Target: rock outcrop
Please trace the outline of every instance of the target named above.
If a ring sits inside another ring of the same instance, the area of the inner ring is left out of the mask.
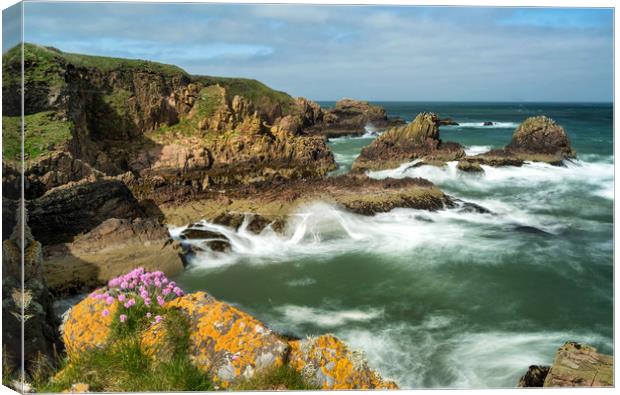
[[[81,180],[120,175],[129,171],[140,177],[162,176],[164,182],[174,185],[189,185],[199,188],[274,179],[321,177],[335,167],[334,157],[321,136],[300,136],[301,129],[322,120],[320,105],[303,99],[294,99],[285,93],[273,90],[255,80],[201,76],[191,76],[178,67],[152,62],[64,53],[54,48],[24,44],[25,87],[31,92],[26,103],[26,125],[42,135],[36,137],[43,142],[53,140],[54,133],[67,133],[64,143],[30,148],[27,176],[26,196],[30,199],[39,197],[54,187]],[[21,84],[21,47],[17,47],[3,55],[4,72],[5,116],[17,118],[21,99],[13,94]],[[53,119],[59,130],[36,123]]]
[[[71,242],[51,245],[43,247],[44,272],[51,290],[58,295],[64,295],[76,292],[86,292],[104,284],[110,279],[141,266],[150,271],[159,270],[170,276],[180,273],[183,269],[182,251],[178,242],[172,242],[166,228],[155,218],[141,218],[131,219],[109,218],[85,234],[79,235]]]
[[[23,361],[27,374],[32,374],[38,364],[54,364],[58,353],[62,352],[62,347],[57,330],[59,322],[53,310],[53,299],[48,289],[47,283],[42,271],[42,245],[34,239],[27,224],[22,222],[21,213],[17,212],[19,217],[11,235],[8,239],[3,241],[2,283],[3,293],[2,309],[3,343],[3,353],[9,366],[3,367],[18,372]],[[23,267],[22,264],[22,246],[23,248]]]
[[[379,374],[370,368],[362,353],[349,350],[346,344],[333,335],[322,335],[322,336],[290,341],[291,349],[289,357],[289,364],[302,373],[305,379],[323,389],[330,390],[357,389],[398,389],[397,385],[391,381],[382,379]]]
[[[394,168],[405,162],[423,158],[424,163],[429,164],[441,165],[448,161],[457,160],[465,156],[464,148],[459,143],[443,142],[439,137],[439,119],[435,113],[419,113],[412,122],[405,126],[388,129],[368,146],[364,148],[351,167],[356,171],[375,170]]]
[[[189,321],[189,353],[191,362],[219,386],[227,388],[241,380],[252,378],[255,374],[284,365],[289,365],[310,381],[325,389],[397,389],[396,383],[382,380],[379,374],[370,368],[360,353],[352,351],[336,337],[329,335],[301,340],[292,340],[273,331],[254,317],[203,292],[198,292],[173,299],[165,303],[163,308],[180,311]],[[111,327],[117,310],[125,308],[117,300],[108,305],[105,300],[89,297],[76,305],[67,314],[62,331],[70,362],[81,354],[98,347],[103,347],[110,341]],[[146,354],[156,358],[166,358],[169,338],[163,323],[154,323],[141,334],[141,346]],[[102,314],[105,308],[108,314]]]
[[[545,116],[529,117],[518,126],[513,135],[510,143],[501,149],[494,149],[488,152],[463,158],[462,163],[463,170],[471,168],[474,163],[492,166],[521,166],[527,161],[544,162],[554,165],[561,165],[565,159],[575,158],[576,154],[570,145],[570,141],[563,128],[553,120]]]
[[[35,238],[44,244],[50,244],[70,241],[77,235],[91,230],[109,218],[135,219],[144,216],[142,208],[125,184],[120,181],[112,179],[102,179],[92,182],[82,182],[64,185],[51,190],[41,197],[28,201],[27,206],[29,214],[29,224],[33,231]]]
[[[314,125],[305,130],[312,134],[319,134],[328,137],[336,137],[346,135],[361,135],[366,133],[367,126],[376,130],[380,131],[393,126],[401,125],[405,123],[401,118],[388,118],[387,114],[384,108],[380,106],[370,104],[366,101],[357,100],[347,98],[337,101],[333,109],[324,109],[320,115],[314,117]],[[314,110],[312,114],[318,114]]]
[[[519,387],[613,387],[613,356],[601,354],[593,347],[573,342],[566,342],[557,352],[553,363],[550,367],[542,366],[530,366],[529,370],[519,381]]]
[[[397,207],[405,207],[429,210],[439,210],[453,205],[452,199],[427,180],[418,178],[390,179],[372,179],[364,175],[345,175],[341,176],[303,181],[259,184],[228,190],[225,199],[220,193],[209,192],[199,195],[193,195],[185,200],[179,198],[160,203],[160,207],[167,223],[180,225],[195,222],[197,212],[205,219],[238,229],[244,220],[244,212],[253,216],[249,224],[256,233],[268,226],[277,231],[282,231],[290,215],[302,206],[318,201],[338,206],[349,211],[364,215],[373,215],[377,213],[389,211]]]

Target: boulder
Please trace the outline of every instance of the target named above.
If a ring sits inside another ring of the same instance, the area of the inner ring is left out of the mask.
[[[597,352],[596,348],[589,346],[573,342],[568,342],[559,348],[559,349],[544,381],[544,387],[614,387],[613,362],[613,356],[602,354]]]
[[[481,164],[475,161],[464,160],[460,160],[457,164],[457,169],[458,169],[462,171],[473,173],[484,173],[484,169],[479,165]]]
[[[262,370],[280,366],[285,363],[289,347],[285,340],[253,317],[225,303],[219,301],[204,292],[197,292],[171,301],[166,304],[166,308],[179,308],[190,318],[190,333],[189,337],[190,345],[189,354],[194,364],[201,370],[211,375],[215,383],[219,383],[225,387],[235,380],[253,377],[255,373]]]
[[[302,374],[307,381],[316,385],[325,390],[360,389],[398,389],[394,382],[387,380],[383,380],[377,372],[371,369],[361,353],[349,350],[346,344],[333,335],[328,334],[317,337],[311,337],[301,340],[293,340],[289,342],[291,349],[289,357],[289,364]]]
[[[104,300],[87,297],[74,306],[66,313],[61,329],[62,336],[67,355],[70,359],[79,357],[80,354],[96,348],[102,348],[107,344],[109,335],[111,334],[111,325],[117,310],[120,306],[119,302],[115,300],[109,306]],[[109,314],[104,315],[103,310],[108,310]]]
[[[494,122],[490,121],[484,121],[483,124],[483,126],[493,126],[494,124]]]
[[[103,179],[92,182],[85,182],[72,185],[68,184],[51,190],[42,196],[26,203],[29,213],[29,222],[35,238],[44,244],[50,244],[70,241],[78,234],[88,232],[109,218],[133,219],[143,216],[143,210],[126,185],[120,181],[113,179]]]
[[[140,218],[132,219],[110,218],[88,232],[78,236],[70,243],[55,244],[44,247],[44,272],[50,288],[55,294],[62,295],[77,292],[87,292],[111,279],[138,267],[153,271],[159,270],[170,276],[175,275],[182,271],[184,266],[181,256],[182,251],[178,242],[172,242],[166,228],[155,218]]]
[[[419,113],[412,122],[403,127],[398,127],[389,129],[362,150],[352,167],[353,171],[378,170],[397,167],[402,163],[418,159],[422,159],[429,164],[444,164],[448,161],[457,160],[465,155],[464,149],[460,144],[451,142],[442,142],[439,133],[439,127],[440,121],[437,115],[433,113]]]

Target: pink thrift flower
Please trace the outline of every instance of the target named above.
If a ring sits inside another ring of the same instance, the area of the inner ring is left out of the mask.
[[[157,297],[157,303],[161,306],[165,305],[164,304],[164,300],[163,296],[159,295]]]
[[[155,322],[158,323],[162,321],[163,319],[163,317],[159,315],[155,316]]]
[[[171,290],[169,288],[165,288],[162,290],[162,294],[165,296],[171,293]]]
[[[150,318],[152,316],[151,312],[147,312],[146,315],[147,318]]]
[[[146,298],[145,300],[144,298],[144,303],[146,306],[150,306],[151,304],[151,300],[150,298]]]
[[[123,302],[127,299],[126,298],[125,294],[122,294],[118,295],[118,300],[119,302]]]
[[[104,309],[102,312],[102,316],[107,317],[109,314],[110,313],[108,309]]]
[[[122,321],[123,323],[127,320],[127,316],[125,314],[121,314],[119,318],[121,323]]]
[[[128,287],[129,286],[127,281],[123,281],[120,285],[120,288],[123,289],[127,289]]]
[[[114,298],[110,296],[108,296],[105,301],[106,303],[106,304],[110,305],[114,302]]]

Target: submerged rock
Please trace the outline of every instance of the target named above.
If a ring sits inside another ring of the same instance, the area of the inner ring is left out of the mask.
[[[363,149],[352,165],[353,171],[378,170],[397,167],[404,162],[411,161],[417,159],[424,159],[425,164],[442,165],[449,161],[456,160],[466,155],[461,144],[450,142],[442,142],[439,133],[440,120],[435,113],[419,113],[412,122],[405,126],[392,128],[386,131],[369,145]]]

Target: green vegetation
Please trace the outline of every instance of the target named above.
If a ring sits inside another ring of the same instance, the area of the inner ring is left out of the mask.
[[[257,373],[253,378],[245,380],[234,385],[231,389],[236,391],[251,390],[315,390],[322,389],[318,386],[310,384],[304,379],[302,375],[293,368],[287,365],[284,365],[277,368]]]
[[[62,371],[44,383],[35,387],[38,392],[59,392],[71,388],[72,384],[79,383],[89,384],[89,391],[106,392],[189,391],[203,391],[214,390],[209,377],[192,365],[187,354],[189,343],[189,324],[187,318],[178,310],[161,310],[166,344],[172,345],[169,354],[165,360],[147,355],[141,346],[141,336],[151,323],[145,313],[150,310],[143,305],[138,304],[130,309],[118,309],[113,325],[109,341],[106,347],[85,352],[77,359],[69,361],[65,359],[61,364]],[[121,312],[127,316],[125,322],[120,321]]]
[[[196,76],[196,80],[206,85],[211,85],[218,84],[227,90],[228,100],[232,99],[236,95],[243,96],[252,101],[257,106],[271,106],[280,105],[285,113],[286,113],[292,102],[291,96],[284,92],[277,91],[254,79],[235,78],[202,76]]]
[[[24,116],[24,126],[25,134],[24,149],[27,159],[33,159],[55,147],[70,140],[72,136],[71,131],[73,124],[68,121],[58,119],[56,113],[52,111],[47,111]],[[3,125],[2,129],[3,141],[3,157],[7,160],[18,160],[20,155],[21,133],[21,116],[3,116]]]
[[[63,52],[57,49],[29,43],[24,43],[24,60],[26,72],[30,80],[50,82],[50,78],[60,78],[58,72],[67,64],[71,64],[77,67],[94,68],[107,72],[114,70],[131,69],[138,69],[148,72],[158,73],[167,76],[188,75],[185,71],[177,66],[143,60],[87,55]],[[12,70],[16,72],[21,70],[21,46],[17,45],[3,55],[3,72]]]

